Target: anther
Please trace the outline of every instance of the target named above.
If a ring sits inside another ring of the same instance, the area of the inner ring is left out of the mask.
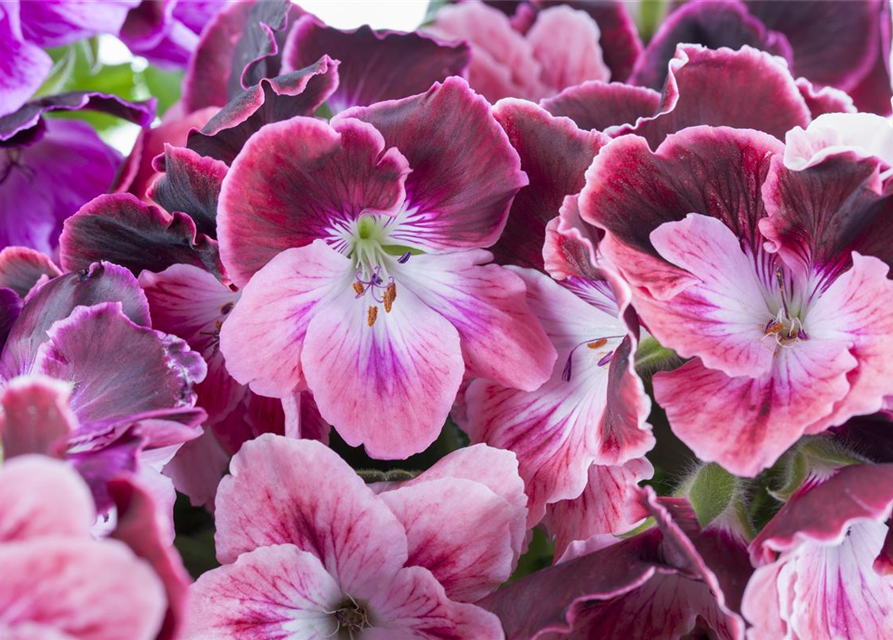
[[[590,349],[597,349],[602,347],[607,344],[607,338],[601,338],[594,341],[587,343],[587,347]]]
[[[388,284],[383,297],[383,305],[386,313],[390,313],[394,302],[396,298],[397,294],[396,287],[396,283],[392,281]]]
[[[378,308],[373,306],[369,306],[367,313],[367,323],[369,327],[373,327],[377,319],[378,312]]]
[[[407,251],[399,258],[398,258],[397,262],[401,264],[405,264],[409,260],[411,256],[411,252]]]
[[[365,289],[363,285],[358,281],[355,280],[353,283],[353,288],[357,295],[358,296],[362,295],[364,293]]]

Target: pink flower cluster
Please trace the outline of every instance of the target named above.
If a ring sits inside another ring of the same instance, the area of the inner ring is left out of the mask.
[[[628,5],[620,2],[462,2],[444,5],[415,33],[337,30],[288,1],[153,2],[97,2],[95,26],[77,3],[0,6],[0,10],[0,142],[0,640],[471,640],[644,639],[801,640],[893,638],[893,157],[889,4],[878,0],[776,2],[699,0],[669,4],[664,20],[644,45]],[[42,63],[40,45],[108,31],[157,62],[186,65],[182,100],[152,129],[152,106],[87,92],[20,100],[31,91],[3,66]],[[45,117],[51,111],[85,109],[108,112],[145,126],[129,158],[116,157],[82,124]],[[177,491],[213,517],[215,566],[184,569]]]

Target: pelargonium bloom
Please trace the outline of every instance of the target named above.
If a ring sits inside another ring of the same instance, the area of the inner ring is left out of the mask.
[[[0,356],[0,385],[5,391],[6,410],[1,436],[6,457],[37,452],[68,458],[89,480],[101,512],[113,506],[106,483],[121,471],[143,470],[162,494],[157,472],[182,443],[199,436],[198,426],[206,414],[195,406],[193,386],[205,378],[206,364],[183,340],[151,330],[147,302],[136,280],[123,268],[104,263],[93,265],[87,272],[62,275],[41,286],[28,298]],[[60,380],[71,386],[62,390],[30,382],[32,375]],[[30,433],[48,430],[48,435],[35,440]],[[169,483],[165,499],[174,501]]]
[[[0,118],[0,247],[25,246],[50,254],[56,249],[63,221],[91,199],[110,189],[121,161],[120,154],[101,141],[91,126],[83,122],[43,118],[44,113],[60,110],[67,111],[86,109],[102,111],[146,126],[154,116],[154,103],[133,104],[112,96],[94,93],[75,92],[42,98],[26,104],[17,111]],[[27,6],[44,3],[27,2]]]
[[[781,233],[794,212],[809,213],[792,191],[778,191],[778,179],[766,175],[781,163],[783,147],[775,138],[757,132],[724,128],[694,127],[669,136],[655,152],[638,136],[623,136],[604,147],[590,168],[580,200],[581,218],[606,230],[598,249],[632,286],[633,304],[649,332],[667,347],[692,360],[679,369],[654,375],[655,394],[676,434],[703,460],[715,461],[738,475],[754,475],[769,466],[804,433],[818,433],[853,416],[878,411],[893,382],[893,369],[885,355],[893,326],[893,283],[887,279],[888,267],[877,258],[858,254],[851,242],[829,242],[818,233]],[[823,212],[830,221],[843,210],[831,207]],[[827,199],[815,204],[824,207],[833,201]],[[774,211],[767,219],[769,202]]]
[[[120,37],[133,53],[147,58],[151,63],[168,68],[181,68],[186,66],[199,41],[199,35],[204,27],[216,13],[226,6],[228,0],[143,0],[128,13],[120,31]]]
[[[490,101],[513,97],[537,100],[554,95],[567,87],[589,80],[609,80],[612,72],[603,60],[599,26],[587,12],[566,6],[551,7],[537,13],[533,24],[523,33],[516,30],[508,17],[498,10],[479,2],[443,6],[437,13],[430,31],[441,38],[468,41],[472,48],[473,55],[469,73],[470,84]],[[561,33],[561,38],[556,38],[555,33]]]
[[[555,638],[589,639],[594,638],[657,638],[671,640],[694,637],[714,637],[724,640],[743,640],[745,624],[738,612],[744,585],[752,572],[744,545],[718,531],[700,526],[686,498],[657,498],[650,488],[636,491],[641,510],[653,518],[656,525],[635,536],[621,540],[609,535],[597,535],[585,541],[572,544],[556,564],[508,584],[483,600],[480,605],[500,616],[508,640],[543,640]]]
[[[284,398],[309,387],[322,415],[352,445],[365,444],[370,456],[395,458],[421,451],[437,437],[464,374],[490,379],[510,387],[534,390],[550,376],[556,353],[525,302],[523,281],[514,273],[488,263],[492,254],[479,249],[493,244],[504,227],[513,196],[526,182],[517,157],[486,103],[459,78],[451,78],[422,95],[346,111],[327,124],[307,117],[266,126],[250,138],[226,175],[221,193],[218,220],[221,256],[234,283],[244,287],[242,297],[221,331],[221,347],[233,376],[259,394]],[[472,144],[479,152],[466,153]]]
[[[893,464],[856,464],[832,471],[829,477],[808,481],[780,510],[751,544],[751,557],[758,567],[745,590],[742,611],[752,626],[747,636],[753,640],[765,638],[886,638],[893,627],[893,561],[890,543],[889,520],[893,506]]]
[[[4,462],[0,470],[0,581],[0,637],[18,639],[47,638],[97,640],[125,637],[134,640],[172,640],[178,636],[185,583],[185,571],[158,535],[153,508],[140,488],[121,480],[116,489],[121,500],[121,523],[111,539],[96,540],[90,532],[96,515],[89,490],[80,477],[66,465],[46,457],[29,455]]]
[[[130,9],[138,4],[140,0],[49,0],[37,2],[12,0],[3,2],[0,8],[0,117],[18,110],[38,89],[49,74],[53,63],[51,57],[42,49],[62,46],[103,33],[117,34]]]
[[[759,0],[697,0],[680,6],[668,16],[637,61],[630,82],[656,89],[660,89],[667,72],[667,63],[679,43],[701,44],[711,48],[752,46],[785,58],[792,66],[793,72],[820,86],[828,86],[851,92],[859,108],[889,115],[891,94],[889,68],[890,24],[889,5],[877,0],[802,2],[767,2]]]
[[[216,504],[218,557],[224,566],[204,574],[193,587],[191,616],[186,639],[209,640],[245,635],[259,639],[348,637],[358,640],[426,639],[431,640],[500,639],[504,637],[497,617],[472,604],[490,592],[512,573],[523,543],[525,511],[521,484],[512,454],[484,447],[459,450],[416,479],[384,490],[378,495],[336,454],[317,442],[266,435],[246,444],[232,460],[231,475],[222,481]]]

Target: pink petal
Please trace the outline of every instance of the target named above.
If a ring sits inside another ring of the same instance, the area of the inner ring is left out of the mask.
[[[82,540],[57,537],[6,544],[0,547],[0,566],[4,572],[0,588],[0,629],[31,623],[59,630],[81,640],[118,640],[123,636],[133,640],[155,640],[164,611],[164,593],[156,576],[122,544],[110,541],[98,542],[86,537]]]
[[[766,339],[765,324],[774,317],[767,302],[773,288],[778,286],[771,275],[768,282],[758,274],[772,267],[762,267],[769,259],[761,252],[749,255],[742,250],[740,240],[728,226],[718,219],[697,214],[690,214],[682,221],[665,223],[652,232],[650,238],[653,247],[663,259],[688,273],[692,282],[669,300],[654,300],[646,295],[637,297],[637,310],[651,332],[661,344],[676,351],[682,358],[699,357],[705,367],[719,370],[728,375],[757,377],[769,371],[778,345],[773,338]]]
[[[220,445],[212,432],[207,427],[201,436],[184,444],[177,452],[174,457],[164,468],[164,474],[172,480],[177,491],[188,496],[193,506],[213,505],[219,482],[226,473],[230,458]]]
[[[351,106],[364,106],[423,93],[435,82],[443,82],[447,77],[464,75],[471,56],[466,43],[445,44],[418,32],[407,33],[374,31],[367,25],[351,31],[342,31],[325,25],[313,16],[307,15],[298,20],[290,31],[283,50],[283,64],[286,70],[307,67],[325,53],[340,61],[338,88],[326,102],[335,114]]]
[[[527,173],[530,183],[519,192],[513,203],[505,230],[493,250],[499,263],[535,268],[543,268],[543,244],[546,223],[557,215],[565,196],[579,193],[584,185],[584,173],[601,147],[608,142],[608,138],[596,132],[582,131],[565,118],[554,118],[542,109],[526,101],[509,99],[498,102],[493,111],[495,117],[505,130],[512,145],[520,156],[522,169]]]
[[[404,528],[392,513],[337,454],[315,441],[290,439],[271,435],[264,435],[244,445],[231,462],[231,474],[221,482],[216,507],[218,558],[224,563],[232,563],[239,555],[261,547],[290,543],[320,559],[326,569],[347,593],[370,594],[380,582],[389,579],[404,565],[408,556]]]
[[[322,238],[339,246],[344,243],[340,233],[364,211],[394,212],[404,199],[404,180],[409,170],[406,161],[396,149],[386,149],[386,140],[371,126],[353,119],[336,119],[331,126],[319,120],[299,117],[265,126],[249,140],[233,164],[224,181],[217,218],[223,260],[229,274],[237,285],[244,286],[252,276],[280,252],[293,247],[302,247]]]
[[[853,99],[847,94],[835,88],[826,86],[818,88],[805,78],[796,78],[796,84],[810,111],[811,117],[815,119],[822,115],[830,113],[855,113],[857,110],[853,103]]]
[[[77,419],[68,408],[72,389],[71,385],[49,378],[35,376],[16,378],[10,381],[0,396],[0,404],[3,410],[0,414],[0,439],[4,459],[28,453],[42,454],[57,457],[64,453],[69,436],[77,429]]]
[[[501,640],[504,636],[498,619],[492,614],[476,606],[451,601],[433,575],[423,567],[408,567],[399,571],[388,588],[380,588],[370,595],[369,604],[379,620],[373,629],[363,631],[363,640],[464,640],[472,638],[476,640]]]
[[[412,486],[436,479],[466,479],[482,484],[501,497],[514,508],[512,527],[512,546],[515,562],[520,555],[526,532],[527,498],[524,492],[524,484],[518,474],[518,464],[514,453],[480,444],[461,448],[448,454],[414,479],[407,482],[400,486]]]
[[[545,271],[556,280],[563,280],[574,277],[595,280],[600,279],[604,271],[604,264],[596,257],[596,248],[600,242],[598,230],[584,222],[579,211],[579,196],[567,196],[559,210],[559,215],[547,224],[545,241],[542,252]]]
[[[492,380],[504,385],[529,391],[536,389],[550,376],[554,362],[554,349],[527,304],[523,280],[503,267],[484,264],[492,258],[486,251],[462,251],[453,253],[416,256],[400,270],[399,279],[426,305],[449,321],[458,332],[468,375]]]
[[[539,104],[553,115],[570,117],[580,129],[603,131],[611,127],[626,124],[634,124],[638,119],[655,115],[660,105],[660,93],[651,89],[615,82],[589,81],[576,86],[569,87],[553,97],[542,100]]]
[[[588,482],[582,494],[574,500],[564,500],[548,505],[545,520],[546,527],[555,540],[555,557],[561,557],[571,542],[586,540],[600,534],[620,535],[631,530],[648,515],[639,502],[636,488],[641,480],[650,479],[655,471],[646,458],[636,458],[617,466],[592,464],[589,470]]]
[[[27,455],[5,461],[0,471],[0,551],[8,543],[52,536],[67,536],[88,538],[95,515],[92,497],[78,474],[67,464],[40,455]]]
[[[450,410],[464,372],[459,332],[441,315],[425,304],[408,286],[400,288],[391,313],[380,312],[370,327],[368,308],[357,299],[352,288],[345,286],[345,290],[321,305],[308,326],[301,361],[305,377],[321,414],[351,446],[365,445],[369,456],[390,459],[404,458],[427,448],[437,437]],[[413,274],[429,259],[433,264],[436,258],[425,256],[413,265]]]
[[[585,12],[564,5],[549,8],[539,12],[533,25],[525,36],[533,49],[534,56],[542,65],[541,80],[553,93],[589,80],[609,81],[611,73],[603,60],[599,40],[601,35],[597,23]],[[556,38],[555,33],[560,33],[562,38]]]
[[[735,475],[752,477],[775,462],[787,448],[803,435],[809,425],[828,416],[836,402],[845,396],[849,388],[846,375],[858,364],[842,342],[810,338],[789,349],[778,348],[770,372],[756,378],[727,376],[719,371],[707,368],[697,359],[672,372],[655,374],[654,379],[655,399],[665,409],[674,433],[703,460],[716,462]]]
[[[318,314],[324,301],[341,290],[354,291],[349,287],[354,274],[349,260],[319,241],[309,246],[282,252],[257,273],[242,291],[242,296],[220,330],[220,348],[226,359],[227,369],[238,382],[249,385],[254,392],[269,396],[285,397],[303,382],[304,376],[301,361],[307,329],[312,319]]]
[[[474,602],[484,597],[509,578],[516,564],[518,550],[513,549],[512,532],[516,511],[511,504],[482,484],[458,478],[441,478],[402,487],[381,494],[382,499],[405,526],[409,547],[409,565],[424,567],[432,572],[450,599],[462,602]]]
[[[256,640],[321,640],[337,633],[335,619],[326,612],[336,609],[343,599],[339,585],[327,572],[317,557],[291,544],[281,544],[255,549],[239,557],[234,564],[224,566],[204,574],[193,587],[188,626],[183,638],[198,640],[229,640],[235,637]]]
[[[450,77],[421,95],[371,106],[353,108],[340,114],[335,121],[353,117],[370,123],[383,135],[386,144],[396,147],[407,159],[412,170],[406,179],[407,197],[400,232],[392,234],[406,244],[436,250],[486,247],[495,243],[504,228],[512,201],[519,189],[527,184],[527,179],[520,167],[519,159],[504,132],[492,116],[490,105],[460,78]],[[478,151],[474,155],[466,152],[472,146]]]

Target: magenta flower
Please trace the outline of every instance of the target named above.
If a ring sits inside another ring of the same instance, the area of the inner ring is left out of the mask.
[[[53,63],[49,55],[41,49],[67,45],[82,39],[105,33],[117,34],[130,8],[139,4],[139,0],[48,0],[38,2],[11,0],[0,5],[0,117],[16,111],[35,93],[49,74]]]
[[[888,267],[876,258],[858,254],[853,249],[875,253],[870,245],[856,246],[837,226],[805,226],[827,234],[779,231],[786,219],[819,220],[846,219],[846,208],[837,208],[837,199],[803,200],[783,184],[782,145],[772,137],[752,131],[697,127],[669,136],[653,153],[638,136],[619,137],[601,151],[587,174],[587,184],[580,197],[581,216],[607,231],[598,248],[632,287],[633,304],[649,332],[665,346],[692,360],[680,369],[654,376],[655,397],[665,410],[675,433],[703,460],[715,461],[736,474],[752,476],[770,465],[804,433],[817,433],[854,415],[876,412],[893,383],[893,368],[886,357],[893,319],[887,310],[893,302],[893,284],[887,278]],[[821,174],[825,179],[821,192],[838,195],[841,185],[834,175]]]
[[[679,43],[701,44],[711,48],[751,46],[785,58],[792,66],[793,73],[821,86],[829,86],[851,93],[860,109],[876,111],[882,115],[889,114],[891,93],[889,68],[890,16],[888,4],[877,0],[802,2],[786,2],[697,0],[680,7],[669,15],[636,62],[630,82],[659,90],[667,73],[667,64]]]
[[[2,431],[3,450],[6,457],[30,453],[43,453],[67,458],[87,477],[102,513],[113,505],[106,484],[121,471],[138,471],[140,459],[150,479],[159,480],[156,473],[182,443],[198,436],[197,427],[206,414],[195,406],[193,386],[205,377],[206,363],[180,339],[150,329],[147,301],[134,278],[119,266],[96,263],[89,271],[64,275],[47,282],[29,296],[0,356],[0,384],[4,389],[5,418]],[[29,383],[31,375],[56,379],[68,384],[58,389]],[[48,433],[35,440],[32,431]],[[168,499],[173,500],[172,489],[168,486]]]
[[[243,635],[258,639],[351,637],[357,640],[438,639],[502,639],[502,630],[496,617],[473,604],[510,576],[522,548],[525,515],[522,488],[512,454],[478,446],[456,452],[414,480],[374,493],[334,452],[315,442],[265,435],[245,445],[232,461],[232,475],[222,481],[217,500],[217,554],[224,566],[203,575],[194,586],[190,625],[184,637],[207,640]]]
[[[90,530],[96,516],[89,490],[80,477],[66,465],[41,456],[24,456],[4,462],[0,472],[0,569],[4,578],[0,584],[0,637],[13,640],[71,638],[103,640],[125,637],[134,640],[172,640],[177,634],[186,578],[181,564],[160,541],[152,508],[144,491],[129,483],[119,482],[116,489],[122,501],[120,512],[122,519],[112,539],[94,540]]]
[[[56,249],[63,222],[89,200],[110,189],[121,161],[120,155],[101,141],[92,127],[82,122],[46,119],[43,114],[54,111],[74,111],[86,109],[108,113],[146,126],[154,116],[154,101],[142,104],[128,103],[116,97],[95,93],[74,92],[41,98],[26,104],[18,110],[0,118],[0,249],[10,246],[26,246],[50,255]],[[27,1],[27,5],[53,4]]]
[[[496,266],[485,266],[492,255],[478,248],[493,244],[503,229],[513,196],[526,181],[515,154],[485,101],[473,93],[461,79],[452,78],[423,95],[344,112],[328,124],[306,117],[266,126],[247,142],[223,181],[218,220],[222,257],[233,282],[244,287],[242,298],[221,330],[221,347],[233,377],[259,394],[283,398],[309,387],[322,415],[352,445],[365,444],[370,456],[395,458],[421,451],[437,437],[464,375],[487,378],[518,389],[535,390],[551,373],[555,352],[524,300],[524,283],[517,275]],[[479,153],[465,153],[472,143]]]
[[[650,488],[636,491],[639,508],[655,520],[656,525],[631,538],[620,540],[609,535],[599,535],[580,543],[574,543],[555,565],[513,582],[484,599],[480,604],[500,617],[508,640],[545,640],[549,638],[650,638],[670,640],[693,637],[715,637],[724,640],[743,640],[745,624],[738,611],[744,586],[752,571],[743,544],[713,528],[701,528],[685,498],[657,498]]]
[[[758,568],[747,585],[741,610],[753,626],[748,633],[748,638],[884,638],[893,628],[893,558],[890,553],[888,524],[893,508],[893,464],[869,465],[848,466],[833,472],[830,477],[801,488],[767,525],[751,545],[751,556]]]

